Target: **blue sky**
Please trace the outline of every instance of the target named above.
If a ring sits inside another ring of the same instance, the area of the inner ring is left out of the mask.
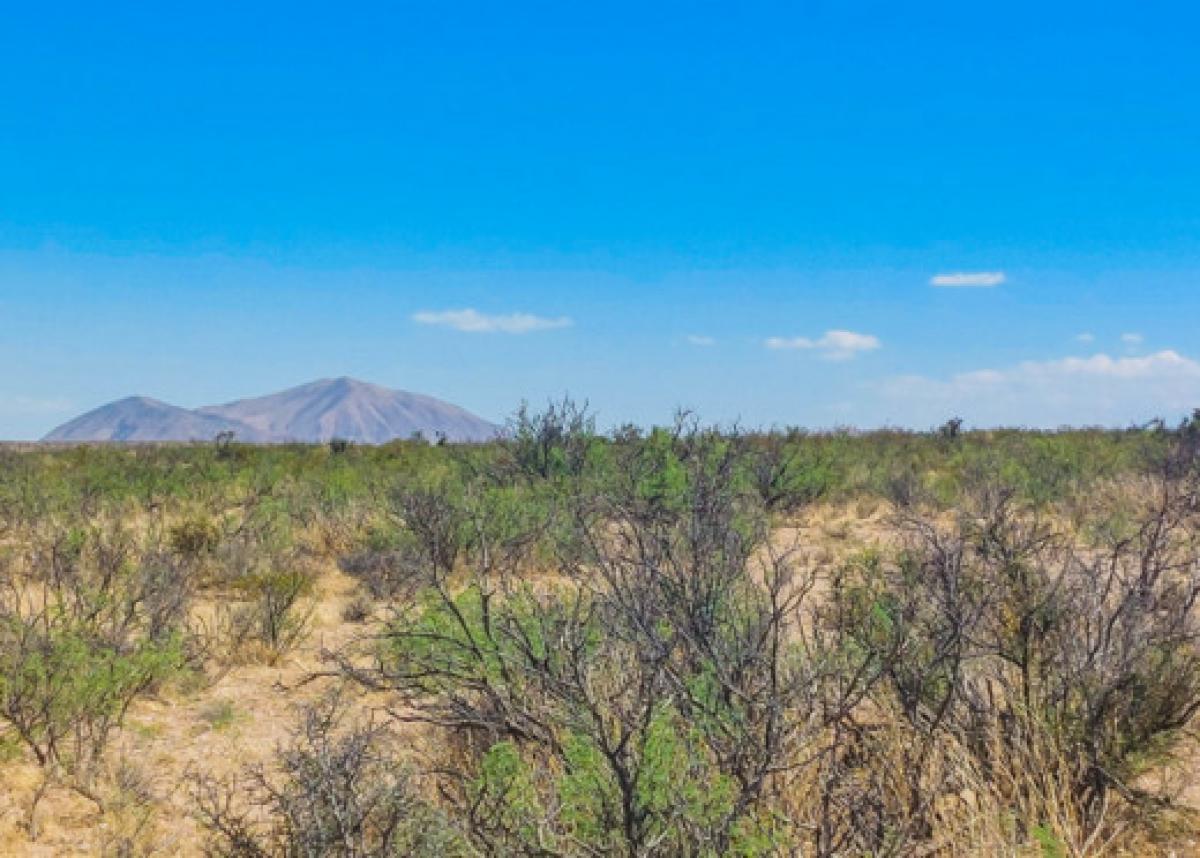
[[[492,419],[566,391],[590,399],[604,423],[664,421],[680,405],[713,420],[766,424],[930,426],[959,413],[972,425],[1123,423],[1200,407],[1200,78],[1193,42],[1200,16],[1189,4],[875,4],[827,1],[789,4],[301,4],[30,4],[6,10],[0,33],[0,361],[0,437],[34,438],[75,413],[135,392],[190,406],[266,392],[319,377],[345,374],[450,399]]]

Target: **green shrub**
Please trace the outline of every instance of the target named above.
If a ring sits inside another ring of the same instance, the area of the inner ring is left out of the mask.
[[[313,577],[307,570],[290,566],[283,568],[268,567],[243,576],[239,582],[240,595],[247,601],[234,613],[235,636],[243,643],[252,642],[262,647],[269,661],[275,663],[299,644],[307,635],[311,618],[311,608],[306,607],[305,601],[313,589]]]
[[[186,518],[172,525],[167,532],[167,542],[172,551],[184,559],[194,561],[213,552],[221,540],[220,528],[209,518],[197,515]]]
[[[0,601],[0,719],[37,761],[45,777],[29,808],[29,830],[36,833],[35,812],[45,789],[61,781],[100,804],[96,784],[110,735],[121,726],[133,702],[185,668],[185,628],[190,592],[178,568],[159,555],[139,553],[124,533],[76,532],[33,558],[34,596],[7,589]]]

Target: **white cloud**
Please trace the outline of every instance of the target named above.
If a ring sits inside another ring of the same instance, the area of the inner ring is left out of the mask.
[[[1143,342],[1144,338],[1140,333],[1136,333],[1131,332],[1121,334],[1121,341],[1129,346],[1135,346],[1139,345]]]
[[[574,322],[568,317],[548,318],[525,313],[490,315],[483,314],[473,309],[468,308],[463,310],[422,311],[413,315],[413,320],[424,325],[448,327],[462,332],[475,333],[494,333],[523,334],[532,332],[570,327]]]
[[[993,287],[1006,282],[1006,276],[1004,272],[995,271],[993,272],[958,272],[938,274],[932,277],[929,281],[931,285],[939,287]]]
[[[908,413],[887,415],[914,425],[928,424],[951,412],[960,414],[976,425],[1024,425],[1044,426],[1097,424],[1121,425],[1157,416],[1174,417],[1200,404],[1200,362],[1169,349],[1147,355],[1115,357],[1104,354],[1044,361],[1028,361],[1004,369],[983,369],[958,373],[944,380],[915,375],[890,379],[879,386],[883,396]]]
[[[693,334],[686,337],[686,341],[691,345],[699,347],[713,347],[716,343],[716,339],[710,336]]]
[[[1083,332],[1076,335],[1074,339],[1081,343],[1092,343],[1095,339],[1094,335],[1089,332]]]
[[[773,350],[812,350],[819,351],[824,359],[840,361],[851,359],[860,353],[875,350],[881,347],[881,341],[875,336],[843,330],[828,330],[822,337],[815,339],[804,337],[785,338],[781,337],[770,337],[765,342],[766,347]]]

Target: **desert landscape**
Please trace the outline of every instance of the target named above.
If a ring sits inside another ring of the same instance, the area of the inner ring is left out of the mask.
[[[538,412],[522,408],[499,439],[485,443],[291,444],[187,443],[28,446],[3,452],[0,630],[0,852],[16,855],[635,855],[1191,855],[1200,836],[1193,733],[1200,696],[1200,420],[1124,430],[964,432],[956,420],[932,432],[746,433],[706,426],[687,414],[665,428],[599,433],[585,407],[566,399]]]
[[[610,2],[104,3],[5,3],[0,21],[0,858],[1184,858],[1200,852],[1200,4],[1179,2]]]

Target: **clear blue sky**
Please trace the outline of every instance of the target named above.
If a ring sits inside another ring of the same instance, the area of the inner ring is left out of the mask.
[[[591,400],[604,423],[664,421],[680,405],[715,420],[760,424],[930,426],[957,412],[973,424],[1125,423],[1200,406],[1200,18],[1192,3],[822,3],[384,3],[8,4],[0,32],[0,437],[36,437],[73,414],[133,392],[192,406],[266,392],[322,376],[347,375],[450,399],[492,419],[566,391]]]

